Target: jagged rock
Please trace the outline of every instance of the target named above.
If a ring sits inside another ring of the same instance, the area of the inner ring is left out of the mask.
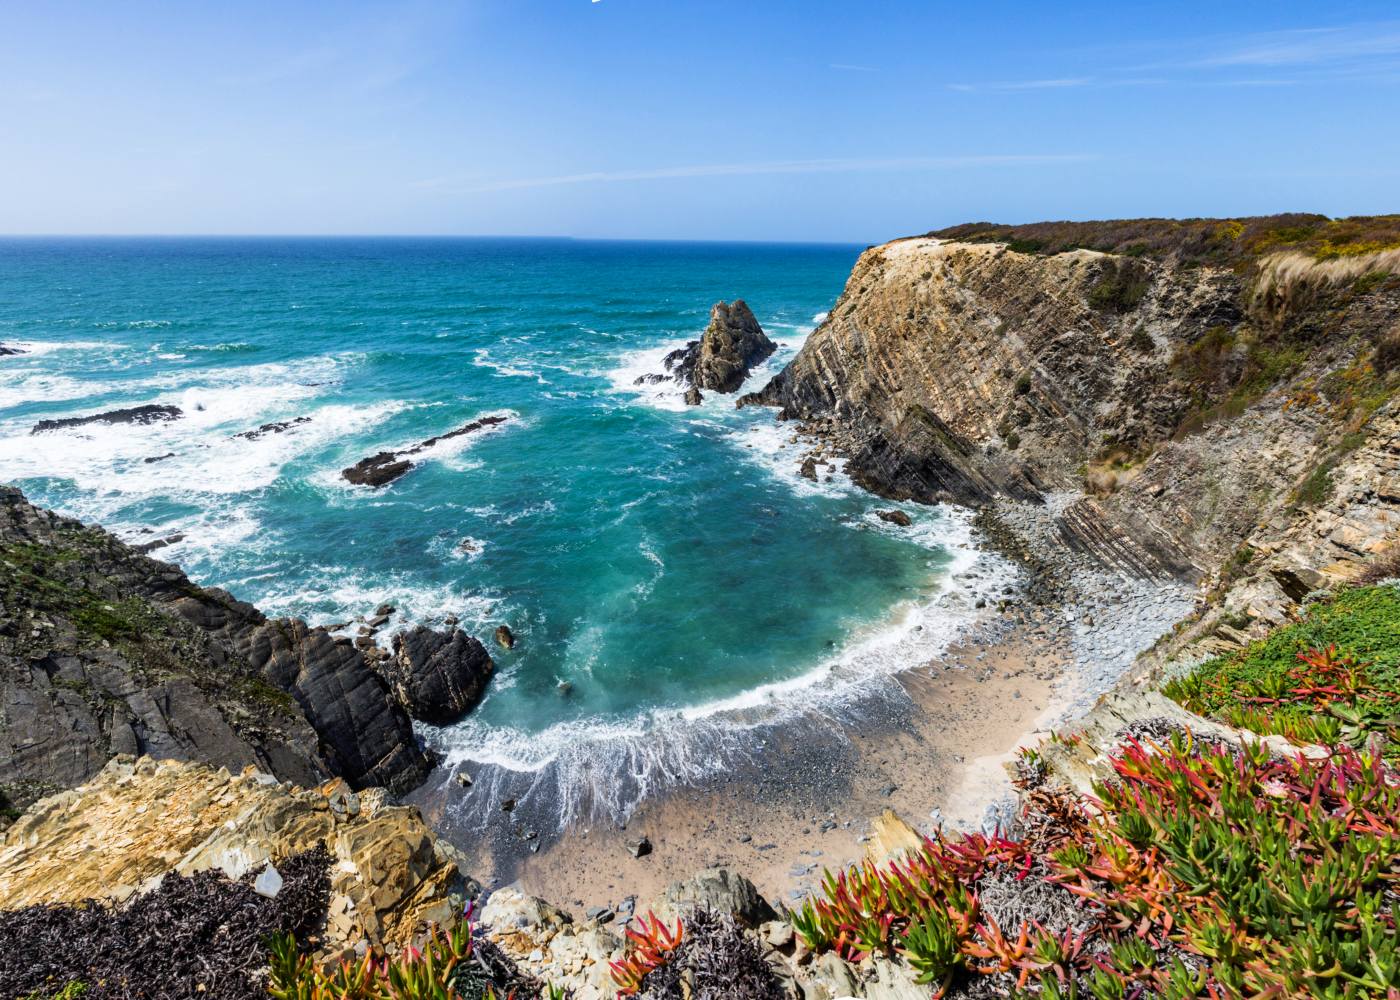
[[[379,789],[358,795],[358,811],[335,810],[329,803],[349,790],[340,779],[307,791],[281,784],[273,776],[249,768],[235,775],[205,764],[114,757],[91,782],[37,802],[0,839],[0,898],[7,909],[38,903],[70,903],[93,897],[121,900],[172,870],[186,875],[216,868],[232,879],[261,869],[265,877],[281,860],[324,843],[333,854],[331,902],[323,951],[331,955],[349,954],[356,941],[396,948],[408,945],[425,921],[451,922],[478,888],[439,845],[416,808],[393,806]]]
[[[777,913],[748,878],[724,868],[713,868],[700,872],[688,879],[671,884],[652,909],[664,919],[673,920],[695,909],[704,909],[731,915],[747,927],[756,928],[768,921],[776,919]]]
[[[445,633],[421,626],[393,636],[393,656],[379,667],[400,701],[412,717],[433,725],[447,725],[459,719],[479,701],[494,670],[494,662],[478,640],[455,628]]]
[[[0,357],[21,355],[26,353],[24,350],[6,345],[0,344]]]
[[[703,396],[699,389],[693,386],[686,390],[684,397],[684,401],[686,405],[693,406],[701,405],[703,401]]]
[[[642,837],[627,841],[626,844],[628,850],[634,858],[642,858],[652,853],[653,846],[648,837],[642,835]]]
[[[884,863],[921,850],[924,844],[924,837],[891,809],[885,809],[872,824],[870,840],[866,843],[866,855],[877,863]]]
[[[802,477],[814,482],[818,480],[816,461],[811,457],[807,457],[802,462],[799,468],[799,473]]]
[[[134,424],[143,425],[177,419],[184,415],[177,406],[149,404],[140,406],[113,410],[87,416],[41,420],[35,424],[30,433],[35,434],[98,423],[107,424]]]
[[[903,527],[907,527],[912,525],[912,519],[902,511],[896,510],[882,510],[877,512],[877,516],[882,520],[895,525]]]
[[[665,366],[678,381],[697,390],[706,389],[724,393],[737,392],[753,367],[770,357],[776,346],[766,335],[744,300],[736,300],[732,305],[719,301],[712,309],[709,323],[701,338],[670,354],[664,360]]]
[[[485,428],[505,423],[507,418],[503,416],[486,416],[470,422],[463,426],[426,440],[412,447],[398,451],[381,451],[342,470],[342,477],[353,484],[378,488],[396,480],[414,467],[413,457],[443,441],[476,432]]]
[[[502,648],[509,649],[513,648],[516,643],[516,638],[508,625],[502,624],[496,628],[494,635],[496,641]]]
[[[609,963],[622,955],[622,939],[594,920],[581,925],[569,914],[538,898],[526,896],[512,887],[493,891],[480,913],[480,922],[487,939],[543,980],[571,990],[574,1000],[614,1000],[618,987],[612,979]]]

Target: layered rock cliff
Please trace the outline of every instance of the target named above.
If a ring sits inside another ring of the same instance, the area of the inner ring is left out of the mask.
[[[1048,492],[1082,492],[1060,521],[1065,542],[1137,572],[1195,579],[1212,572],[1253,532],[1314,502],[1308,478],[1354,461],[1394,387],[1394,357],[1400,338],[1400,253],[1374,235],[1396,236],[1394,219],[1329,221],[1319,216],[1268,219],[966,227],[874,247],[862,254],[838,303],[792,363],[763,390],[740,401],[779,406],[783,417],[804,420],[838,440],[856,481],[890,497],[986,504],[999,497],[1031,501]]]

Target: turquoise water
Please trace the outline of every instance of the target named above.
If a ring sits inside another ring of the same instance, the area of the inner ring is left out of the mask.
[[[800,453],[770,409],[733,409],[732,398],[711,394],[702,408],[683,407],[674,388],[644,389],[632,383],[678,343],[701,333],[714,300],[744,297],[782,350],[749,381],[753,390],[779,369],[837,297],[858,247],[505,240],[102,240],[0,241],[0,340],[27,353],[0,359],[0,471],[38,502],[102,524],[132,542],[183,534],[158,555],[270,612],[340,623],[387,600],[400,610],[395,624],[456,616],[483,641],[503,621],[520,637],[513,652],[494,650],[500,671],[483,705],[458,727],[422,733],[450,762],[494,762],[509,774],[545,774],[595,788],[626,772],[624,799],[721,765],[717,750],[755,720],[889,671],[949,633],[958,615],[950,575],[972,559],[964,523],[951,512],[908,506],[916,526],[901,530],[873,517],[882,504],[838,476],[814,485],[795,475]],[[438,445],[409,475],[379,492],[345,484],[338,470],[379,449],[408,446],[488,413],[510,417],[496,429]],[[34,421],[150,402],[175,403],[186,417],[165,425],[82,428],[29,436]],[[235,434],[294,416],[311,418],[283,433],[245,440]],[[943,594],[939,617],[923,612]]]

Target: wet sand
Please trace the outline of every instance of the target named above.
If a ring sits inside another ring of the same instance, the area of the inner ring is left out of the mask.
[[[925,833],[942,823],[980,827],[990,806],[1011,791],[1003,768],[1019,745],[1037,740],[1066,697],[1054,687],[1071,659],[1064,643],[1026,623],[995,624],[993,639],[964,638],[936,661],[904,673],[840,721],[815,717],[787,724],[770,737],[755,760],[701,786],[676,789],[642,804],[624,828],[609,824],[579,825],[552,839],[503,823],[488,837],[449,836],[465,851],[474,871],[488,888],[509,884],[580,913],[594,907],[617,908],[632,896],[642,912],[672,882],[714,865],[728,866],[748,876],[773,903],[793,903],[819,884],[823,868],[845,866],[860,857],[873,819],[888,808]],[[650,854],[635,858],[629,844],[644,835],[652,846]]]

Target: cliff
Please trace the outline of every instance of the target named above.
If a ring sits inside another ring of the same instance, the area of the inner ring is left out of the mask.
[[[426,776],[431,764],[415,741],[408,713],[376,669],[378,659],[344,639],[294,619],[271,619],[223,591],[195,586],[178,568],[145,555],[106,532],[32,506],[13,488],[0,488],[0,807],[14,811],[36,798],[90,779],[116,753],[201,761],[238,770],[250,765],[301,785],[314,785],[329,775],[341,775],[355,787],[412,788]]]
[[[889,497],[985,505],[999,498],[1032,501],[1052,491],[1084,494],[1060,519],[1065,542],[1136,572],[1194,579],[1211,572],[1255,530],[1321,501],[1307,489],[1310,478],[1353,460],[1392,393],[1400,333],[1400,228],[1393,217],[1335,222],[1311,215],[1267,219],[1058,224],[1022,227],[970,226],[873,247],[861,255],[840,299],[791,364],[765,388],[740,402],[779,406],[783,418],[803,420],[836,440],[856,481]]]

